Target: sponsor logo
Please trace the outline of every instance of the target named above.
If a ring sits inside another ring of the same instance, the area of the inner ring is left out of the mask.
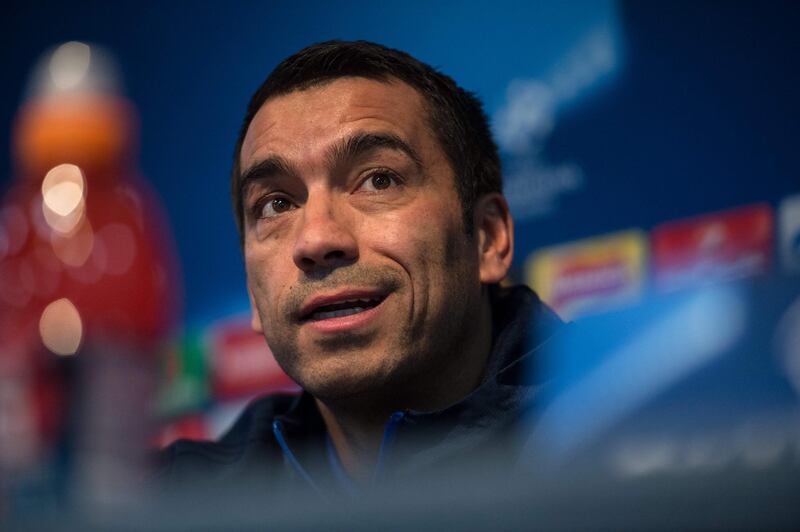
[[[769,205],[759,204],[689,219],[670,222],[660,225],[653,230],[651,241],[654,282],[659,290],[673,290],[713,282],[725,281],[764,273],[770,268],[773,234],[773,214]]]
[[[249,319],[238,319],[215,325],[210,332],[210,338],[212,369],[212,393],[216,399],[228,399],[261,393],[295,392],[300,389],[280,368],[262,335],[255,333],[250,327]]]
[[[199,408],[208,400],[208,370],[206,362],[206,350],[200,336],[196,334],[190,334],[171,345],[161,358],[160,388],[157,404],[157,411],[159,415],[167,417]]]
[[[781,202],[779,209],[780,241],[780,251],[782,264],[785,271],[795,273],[800,273],[800,195],[796,195],[785,199]]]
[[[578,316],[632,303],[639,299],[643,289],[646,249],[645,238],[641,232],[633,230],[542,249],[532,254],[526,264],[526,281],[549,305],[564,318],[571,319]]]
[[[500,148],[511,157],[504,165],[506,169],[504,190],[515,219],[520,222],[550,215],[557,211],[562,197],[579,192],[585,188],[586,176],[578,164],[572,161],[556,164],[542,158],[543,148],[556,126],[559,113],[593,92],[613,77],[620,64],[617,39],[613,28],[600,28],[587,34],[557,63],[557,67],[543,79],[513,79],[508,86],[505,100],[494,116],[494,132]]]

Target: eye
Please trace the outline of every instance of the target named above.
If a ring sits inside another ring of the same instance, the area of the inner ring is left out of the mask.
[[[387,189],[393,186],[399,186],[399,179],[392,172],[381,170],[373,173],[365,180],[359,188],[361,190],[365,190],[369,192],[375,192]]]
[[[293,209],[294,207],[293,203],[285,197],[274,197],[266,200],[257,210],[258,218],[271,218]]]

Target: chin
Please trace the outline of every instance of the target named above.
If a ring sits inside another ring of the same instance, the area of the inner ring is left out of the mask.
[[[333,401],[349,399],[361,396],[371,397],[385,393],[395,374],[394,365],[385,360],[375,360],[376,357],[366,355],[363,351],[344,355],[331,357],[327,360],[308,365],[297,377],[297,382],[314,397],[324,401],[328,400]]]

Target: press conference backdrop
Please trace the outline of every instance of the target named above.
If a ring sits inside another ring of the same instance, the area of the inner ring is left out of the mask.
[[[163,211],[163,254],[178,257],[172,290],[181,306],[158,358],[157,413],[162,425],[151,441],[164,445],[178,436],[213,437],[223,432],[249,397],[269,391],[298,391],[280,370],[260,337],[249,331],[242,259],[228,197],[228,176],[233,146],[248,97],[278,61],[305,45],[330,38],[371,40],[402,49],[449,74],[484,101],[503,158],[505,189],[516,224],[516,249],[511,281],[528,283],[564,317],[584,326],[585,338],[610,337],[608,331],[644,331],[638,347],[667,360],[683,348],[686,363],[670,383],[648,383],[651,395],[629,387],[618,404],[628,406],[596,415],[607,428],[702,365],[702,353],[729,353],[755,334],[759,339],[753,366],[770,367],[765,386],[784,410],[794,402],[800,383],[797,331],[800,327],[800,166],[796,146],[800,137],[800,104],[797,100],[800,10],[794,2],[425,2],[390,5],[365,2],[87,3],[74,7],[55,2],[13,3],[3,18],[0,144],[10,148],[16,141],[18,115],[29,93],[29,73],[41,54],[72,40],[103,48],[116,58],[125,97],[133,105],[138,126],[130,146],[135,166]],[[601,388],[615,382],[614,373],[593,372],[605,355],[630,370],[631,358],[609,343],[595,358],[582,356],[589,344],[564,345],[548,367],[563,385],[554,395],[541,432],[554,454],[560,456],[593,439],[585,418],[573,418],[585,375],[593,375]],[[660,339],[682,334],[698,322],[709,332],[706,344],[683,344],[659,351]],[[22,172],[7,148],[0,156],[0,187],[10,191]]]

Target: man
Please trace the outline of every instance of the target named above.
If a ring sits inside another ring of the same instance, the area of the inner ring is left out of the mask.
[[[164,479],[234,479],[241,475],[309,487],[327,499],[336,493],[357,494],[373,484],[414,477],[419,472],[445,471],[497,447],[510,465],[515,458],[511,441],[524,404],[536,393],[523,364],[527,354],[561,323],[527,288],[500,289],[513,259],[513,224],[502,192],[499,157],[479,101],[449,78],[404,53],[367,42],[327,42],[308,47],[282,62],[259,88],[250,103],[236,148],[232,178],[232,197],[244,253],[254,329],[263,333],[281,367],[305,389],[302,398],[267,397],[252,404],[219,443],[178,442],[164,453]],[[533,319],[541,337],[528,338]]]

